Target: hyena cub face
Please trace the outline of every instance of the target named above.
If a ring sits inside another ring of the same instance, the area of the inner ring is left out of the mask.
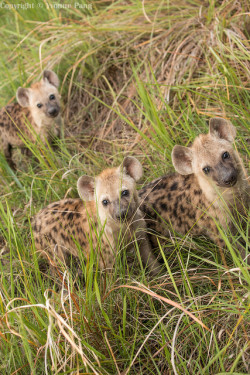
[[[115,169],[108,169],[103,171],[100,175],[95,178],[84,176],[78,180],[78,190],[81,197],[85,200],[96,200],[98,214],[102,225],[106,222],[106,225],[113,227],[121,224],[125,221],[132,219],[139,205],[137,192],[136,189],[136,183],[141,177],[143,172],[142,167],[139,161],[132,157],[127,157],[121,166]]]
[[[232,143],[236,135],[236,131],[234,127],[230,122],[220,118],[213,118],[210,121],[208,134],[201,134],[195,139],[191,147],[175,146],[172,153],[172,161],[177,172],[183,175],[196,174],[201,185],[209,184],[216,187],[227,188],[233,187],[237,183],[240,171],[238,159],[232,146]]]
[[[21,106],[29,109],[31,113],[33,119],[38,126],[49,124],[51,120],[57,118],[60,112],[60,96],[58,92],[59,80],[55,72],[46,69],[43,73],[43,77],[41,81],[35,83],[29,88],[18,88],[17,93],[17,101]]]

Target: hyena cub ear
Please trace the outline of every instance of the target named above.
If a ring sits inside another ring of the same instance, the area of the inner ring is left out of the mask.
[[[19,87],[16,93],[16,97],[19,104],[23,107],[28,107],[29,105],[29,96],[30,90],[27,88],[25,88]]]
[[[43,79],[44,81],[48,81],[49,83],[57,88],[59,87],[59,84],[60,82],[58,77],[57,74],[50,70],[44,70],[43,73]]]
[[[83,176],[79,178],[77,182],[77,189],[80,197],[85,201],[90,201],[94,200],[95,181],[96,180],[92,177],[88,176]]]
[[[142,177],[143,173],[143,169],[141,163],[134,157],[128,156],[123,160],[122,167],[125,173],[129,175],[131,177],[137,182]]]
[[[171,155],[173,164],[176,171],[182,175],[188,175],[193,173],[192,160],[193,156],[192,151],[190,148],[178,145],[175,145],[172,151]]]
[[[232,123],[229,121],[222,118],[216,117],[209,120],[209,133],[214,136],[218,138],[228,140],[226,141],[232,142],[236,136],[236,130]]]

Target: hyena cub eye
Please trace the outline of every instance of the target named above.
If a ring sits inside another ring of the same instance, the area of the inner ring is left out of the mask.
[[[40,108],[44,105],[42,103],[38,103],[37,106],[39,108]]]
[[[54,100],[55,99],[55,95],[53,94],[52,93],[49,97],[49,100]]]
[[[203,168],[203,172],[207,175],[210,171],[210,167],[208,166],[207,166]]]
[[[126,189],[122,191],[121,194],[122,197],[129,196],[129,190],[126,190]]]
[[[110,202],[106,199],[105,198],[102,202],[103,206],[107,206],[109,203]]]
[[[229,159],[230,158],[230,154],[228,152],[224,152],[222,155],[222,160]]]

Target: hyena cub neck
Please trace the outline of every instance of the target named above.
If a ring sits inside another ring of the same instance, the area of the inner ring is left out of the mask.
[[[236,198],[235,194],[245,195],[248,187],[247,179],[243,169],[241,160],[232,145],[236,135],[235,127],[228,121],[221,118],[214,118],[210,120],[209,133],[199,135],[194,141],[191,147],[186,147],[177,145],[173,148],[172,155],[173,164],[177,172],[183,175],[194,175],[201,190],[208,202],[211,202],[215,206],[221,202],[217,198],[222,195],[225,201],[228,203]]]
[[[50,205],[35,216],[33,223],[33,231],[37,250],[44,250],[56,256],[59,260],[66,261],[68,256],[79,258],[77,243],[86,256],[90,253],[90,238],[93,247],[98,254],[100,269],[112,268],[115,261],[119,234],[123,239],[123,245],[130,246],[137,239],[141,253],[142,259],[150,268],[151,275],[158,273],[157,262],[151,251],[145,232],[146,225],[139,207],[138,196],[136,190],[136,182],[142,175],[142,167],[138,160],[132,157],[126,157],[121,167],[105,170],[97,177],[82,176],[77,183],[79,195],[85,202],[78,199],[72,200],[63,200]],[[104,231],[100,239],[99,234]]]
[[[43,77],[40,82],[33,83],[30,88],[18,88],[16,96],[18,103],[11,104],[1,109],[0,114],[0,152],[3,152],[10,166],[15,170],[15,166],[12,160],[12,147],[20,147],[25,150],[25,145],[21,138],[27,138],[32,141],[36,142],[35,132],[40,136],[41,140],[45,143],[45,138],[49,141],[56,137],[60,136],[61,125],[60,106],[60,96],[58,92],[59,80],[57,76],[53,71],[45,70],[43,73]],[[34,132],[30,130],[30,126],[33,128]]]

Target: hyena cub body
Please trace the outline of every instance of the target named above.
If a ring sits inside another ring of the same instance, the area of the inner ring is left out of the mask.
[[[45,70],[43,73],[43,77],[40,82],[33,83],[30,88],[18,88],[16,96],[18,103],[11,104],[1,109],[0,114],[0,152],[3,152],[9,164],[12,168],[16,168],[12,160],[12,147],[19,147],[25,150],[25,145],[20,137],[27,137],[34,142],[36,141],[35,137],[30,130],[30,125],[39,136],[45,144],[45,138],[49,139],[60,135],[61,120],[60,111],[60,96],[58,92],[59,80],[57,76],[53,71]]]
[[[138,242],[143,262],[148,265],[152,274],[156,274],[158,264],[151,251],[145,232],[146,226],[142,213],[139,208],[139,200],[136,188],[136,182],[142,175],[142,167],[138,160],[132,157],[126,157],[121,167],[104,170],[98,177],[81,176],[77,184],[79,195],[85,202],[80,199],[66,199],[51,204],[36,215],[33,221],[33,230],[36,248],[38,250],[45,251],[53,257],[67,263],[67,258],[71,256],[79,258],[79,247],[86,257],[90,252],[90,241],[98,253],[99,265],[100,269],[112,268],[116,258],[118,238],[122,238],[124,246],[132,246],[136,237]],[[98,235],[103,231],[102,237]]]
[[[139,193],[142,203],[141,208],[146,214],[147,226],[155,232],[168,236],[170,228],[183,235],[189,232],[194,235],[205,235],[209,237],[220,247],[224,247],[224,243],[220,236],[219,231],[215,223],[214,218],[225,229],[235,230],[233,225],[232,216],[238,217],[242,215],[246,217],[249,203],[249,186],[241,162],[232,145],[237,132],[230,122],[220,118],[212,118],[210,122],[209,134],[200,134],[194,141],[191,147],[175,146],[172,152],[172,160],[177,173],[160,178],[145,186]],[[155,237],[150,238],[155,242]]]

